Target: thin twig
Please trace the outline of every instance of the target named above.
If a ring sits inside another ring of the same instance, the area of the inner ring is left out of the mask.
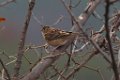
[[[88,66],[82,66],[84,67],[94,71],[98,73],[102,79],[103,80],[105,80],[102,73],[101,72],[98,68],[96,69],[93,68]]]
[[[33,46],[31,45],[27,47],[24,51],[24,53],[31,49],[35,49],[45,47],[48,45],[44,44],[46,45],[37,46]]]
[[[61,22],[63,18],[62,14],[55,23],[54,22],[52,26],[54,26]]]
[[[5,71],[6,75],[8,79],[9,80],[11,80],[10,76],[7,69],[4,64],[2,60],[0,58],[0,62],[2,66]]]
[[[15,62],[17,59],[15,56],[9,56],[9,59],[13,58],[13,60],[8,62],[9,63],[4,64],[7,65],[8,65]]]
[[[37,17],[33,11],[32,13],[33,19],[41,25],[42,25],[42,23]]]
[[[8,5],[9,3],[16,2],[16,0],[5,0],[4,2],[0,3],[0,7],[2,7]]]
[[[62,75],[62,73],[60,71],[59,72],[55,65],[52,65],[52,67],[57,73],[59,75],[65,80],[67,79]]]

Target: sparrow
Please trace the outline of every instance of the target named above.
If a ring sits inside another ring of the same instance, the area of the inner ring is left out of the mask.
[[[67,43],[67,41],[74,37],[75,37],[80,33],[70,32],[59,29],[46,25],[44,27],[43,25],[42,31],[41,29],[42,34],[48,45],[55,47],[63,45]]]

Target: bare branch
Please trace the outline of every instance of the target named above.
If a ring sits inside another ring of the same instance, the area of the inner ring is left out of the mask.
[[[105,24],[106,36],[107,42],[108,40],[109,50],[111,55],[112,63],[112,67],[114,72],[115,78],[115,80],[119,80],[119,75],[116,62],[115,63],[115,59],[112,47],[110,36],[110,31],[109,27],[110,29],[109,24],[109,9],[110,5],[109,0],[106,0],[105,14]]]
[[[82,28],[82,25],[84,24],[80,24],[76,19],[73,14],[66,5],[64,1],[62,0],[61,1],[68,12],[69,14],[73,19],[77,26],[79,32],[82,32],[86,38],[86,39],[90,41],[93,45],[104,57],[104,59],[105,57],[107,61],[108,59],[108,62],[111,63],[109,60],[109,59],[106,58],[107,57],[103,54],[107,54],[102,50],[101,49],[97,44],[97,43],[92,40],[94,39],[89,38],[87,34],[86,34]]]
[[[34,9],[35,1],[36,0],[31,0],[30,4],[29,2],[29,7],[27,15],[26,20],[24,24],[23,30],[21,34],[21,38],[19,43],[19,47],[17,55],[17,59],[15,65],[15,71],[13,76],[13,80],[18,80],[19,72],[21,66],[22,60],[21,62],[24,51],[24,47],[26,35],[29,24],[32,13],[33,7]]]

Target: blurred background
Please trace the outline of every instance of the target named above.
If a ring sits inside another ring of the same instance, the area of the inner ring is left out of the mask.
[[[5,28],[1,31],[0,32],[0,52],[4,52],[3,51],[8,55],[16,55],[18,49],[18,45],[20,40],[20,35],[21,31],[22,31],[26,16],[28,7],[28,0],[16,0],[15,4],[14,2],[2,7],[0,7],[0,17],[3,17],[7,20],[4,22],[0,23],[0,28]],[[36,3],[33,11],[35,16],[40,20],[41,24],[46,25],[52,25],[58,20],[60,16],[63,16],[63,20],[54,27],[62,29],[69,31],[72,26],[70,17],[60,0],[36,0]],[[37,45],[41,45],[45,44],[45,42],[40,32],[41,28],[40,24],[32,17],[31,18],[31,19],[27,33],[26,40],[26,45],[32,44]],[[104,80],[109,80],[110,76],[111,76],[112,70],[108,69],[109,65],[103,59],[100,55],[98,55],[88,62],[90,63],[86,64],[95,68],[100,68],[103,74],[106,79]],[[85,68],[84,68],[78,72],[80,73],[76,75],[76,80],[101,80],[100,76],[95,72]],[[103,24],[104,22],[95,18],[92,15],[87,22],[84,27],[85,29],[89,28],[93,28],[95,30],[99,30],[99,29]],[[85,8],[87,4],[88,0],[81,0],[80,4],[75,8],[72,9],[74,14],[76,17],[80,15],[80,14]],[[103,19],[104,15],[104,4],[100,4],[96,9],[96,10],[100,15]],[[36,61],[36,56],[34,51],[29,51],[27,55],[32,62]],[[23,62],[22,66],[21,73],[23,73],[28,70],[28,62]],[[111,12],[112,14],[115,10],[120,8],[120,6],[118,2],[117,4],[113,4],[114,7],[111,7]],[[15,63],[8,65],[9,71],[9,72],[13,73],[14,64]],[[2,55],[0,55],[0,59],[1,57],[3,61],[7,62],[10,61],[6,59],[6,56]],[[61,63],[59,66],[63,64],[63,60],[65,60],[65,56],[64,56],[57,62]],[[76,5],[79,0],[72,0],[72,5]],[[6,0],[0,0],[0,3],[4,2]],[[70,0],[66,0],[67,3]],[[39,51],[41,51],[40,49]],[[32,60],[31,58],[32,56]]]

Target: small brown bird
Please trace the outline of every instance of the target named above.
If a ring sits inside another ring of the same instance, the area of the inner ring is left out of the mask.
[[[68,40],[70,40],[72,38],[77,36],[78,34],[79,33],[69,32],[62,30],[51,27],[46,25],[46,26],[43,27],[41,31],[42,31],[43,36],[49,45],[55,47],[66,44]],[[76,34],[77,34],[77,35],[76,36]]]

